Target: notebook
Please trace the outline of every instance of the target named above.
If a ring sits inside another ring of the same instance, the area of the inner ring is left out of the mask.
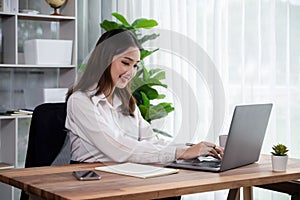
[[[241,105],[235,107],[226,143],[223,157],[221,161],[217,159],[210,157],[202,157],[192,160],[179,160],[172,162],[167,166],[171,167],[189,169],[219,172],[235,168],[253,163],[258,161],[265,134],[269,119],[272,108],[272,104],[256,104],[254,105]]]
[[[135,163],[131,163],[127,162],[129,163],[125,163],[119,164],[106,166],[96,167],[95,170],[103,171],[113,173],[130,176],[141,178],[150,178],[160,176],[168,175],[176,173],[178,173],[179,169],[173,169],[148,165],[141,164]]]

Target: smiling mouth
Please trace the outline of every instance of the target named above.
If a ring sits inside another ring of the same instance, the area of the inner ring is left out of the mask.
[[[130,80],[130,77],[126,76],[124,76],[120,75],[119,78],[124,79],[128,81]]]

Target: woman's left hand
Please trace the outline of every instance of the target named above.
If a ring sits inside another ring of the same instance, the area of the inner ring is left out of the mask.
[[[220,147],[215,145],[215,144],[208,142],[203,141],[201,142],[196,144],[186,149],[177,149],[176,154],[176,159],[183,159],[187,160],[189,159],[193,159],[200,156],[212,156],[218,159],[222,159],[224,152],[223,148]]]

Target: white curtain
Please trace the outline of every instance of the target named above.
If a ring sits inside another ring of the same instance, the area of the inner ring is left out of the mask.
[[[282,142],[290,148],[290,157],[300,157],[300,149],[296,147],[300,137],[300,113],[300,108],[298,104],[300,96],[300,51],[300,0],[291,1],[269,0],[232,0],[228,1],[196,0],[181,1],[177,0],[127,0],[127,1],[114,1],[115,10],[128,18],[131,23],[134,19],[142,17],[156,19],[159,23],[159,28],[178,32],[193,40],[205,50],[214,63],[222,79],[226,96],[226,119],[223,126],[230,123],[233,108],[236,104],[274,102],[274,107],[264,146],[264,152],[269,153],[271,145],[277,142]],[[189,74],[189,68],[181,67],[180,72]],[[159,61],[164,62],[161,55]]]
[[[184,126],[185,133],[176,139],[181,141],[188,140],[208,140],[217,142],[217,136],[228,131],[234,106],[238,104],[246,104],[271,102],[274,104],[269,124],[262,149],[262,153],[270,154],[272,144],[281,143],[288,145],[290,157],[300,158],[300,150],[299,146],[300,136],[300,32],[300,0],[224,0],[220,1],[214,0],[130,0],[122,1],[112,0],[110,4],[109,10],[121,13],[131,22],[137,18],[153,18],[159,22],[158,28],[183,35],[187,40],[191,40],[203,49],[207,54],[216,68],[224,86],[225,100],[224,98],[225,114],[224,121],[218,118],[217,113],[212,114],[213,101],[219,91],[210,91],[204,71],[195,71],[195,67],[183,56],[163,50],[148,60],[149,65],[162,66],[167,66],[171,68],[170,83],[173,87],[181,87],[177,84],[187,84],[192,93],[186,93],[184,86],[181,94],[176,94],[171,88],[167,91],[171,94],[168,100],[172,101],[178,110],[172,115],[174,119],[164,123],[166,129],[172,132],[177,130],[179,126]],[[264,190],[255,189],[254,199],[289,199],[288,196]],[[191,128],[187,125],[182,124],[185,120],[180,117],[183,107],[192,112],[194,108],[194,102],[193,98],[197,100],[198,108],[198,113],[188,116],[187,122],[200,124],[195,128]],[[219,192],[184,196],[185,199],[224,199],[225,190]],[[211,122],[219,123],[223,121],[221,129],[213,129],[213,134],[208,134]],[[197,56],[198,52],[194,52],[192,48],[188,53]],[[102,8],[107,15],[101,18],[108,18],[106,6]],[[180,81],[173,79],[180,74]],[[183,49],[185,43],[179,43]],[[182,99],[178,95],[187,97]],[[195,116],[200,119],[195,120]]]
[[[88,0],[90,1],[82,0],[77,0],[78,16],[78,63],[81,64],[84,60],[88,54],[94,47],[97,41],[101,34],[101,30],[100,25],[102,18],[108,18],[111,13],[112,2],[107,0]]]

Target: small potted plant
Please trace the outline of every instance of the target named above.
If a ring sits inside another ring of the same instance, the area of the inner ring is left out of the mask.
[[[271,152],[272,154],[272,167],[273,171],[286,171],[287,164],[288,158],[287,152],[289,151],[285,145],[281,144],[277,144],[272,147],[273,151]]]

